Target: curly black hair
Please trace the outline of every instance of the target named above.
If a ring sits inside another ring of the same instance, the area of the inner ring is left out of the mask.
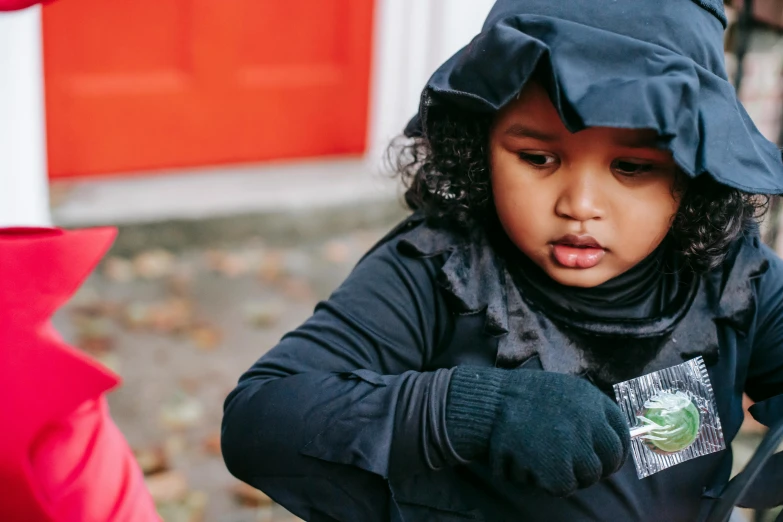
[[[477,225],[484,225],[496,219],[492,197],[489,160],[489,138],[493,115],[462,111],[452,107],[430,108],[427,136],[406,140],[395,140],[389,149],[393,170],[401,177],[406,188],[405,201],[410,209],[423,212],[429,219],[464,230]],[[700,176],[693,180],[682,174],[675,188],[683,196],[680,208],[673,220],[670,234],[688,266],[697,272],[706,272],[720,265],[726,256],[733,242],[746,231],[756,226],[768,206],[770,197],[753,195],[722,185],[709,176]]]

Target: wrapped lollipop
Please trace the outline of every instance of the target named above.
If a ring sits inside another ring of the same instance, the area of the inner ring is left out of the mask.
[[[685,461],[725,449],[725,444],[711,384],[702,358],[698,357],[688,362],[615,385],[615,394],[622,410],[626,413],[631,433],[633,456],[639,478],[643,478]]]
[[[636,419],[642,424],[631,430],[631,438],[643,440],[652,451],[667,454],[677,453],[686,449],[698,438],[701,426],[701,416],[699,411],[688,395],[680,391],[671,392],[665,391],[654,396],[645,403],[643,413]]]

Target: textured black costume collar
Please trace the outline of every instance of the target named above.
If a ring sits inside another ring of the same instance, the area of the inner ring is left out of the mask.
[[[562,285],[551,279],[544,271],[518,250],[502,231],[494,236],[490,235],[493,248],[505,260],[505,264],[514,282],[522,291],[522,295],[551,316],[566,318],[570,322],[587,324],[597,319],[612,322],[639,321],[674,315],[683,308],[694,285],[692,273],[684,268],[681,258],[674,250],[668,238],[650,255],[628,271],[596,287],[590,288],[579,288]]]
[[[654,317],[613,319],[577,316],[546,309],[514,281],[502,256],[498,255],[483,229],[477,228],[467,235],[445,229],[430,227],[421,220],[418,225],[400,236],[398,247],[403,254],[413,257],[444,256],[438,282],[455,313],[460,314],[485,313],[485,332],[498,338],[497,366],[511,368],[533,363],[541,369],[586,376],[605,389],[613,383],[677,364],[699,355],[703,355],[709,366],[718,358],[717,322],[724,321],[741,332],[745,332],[756,309],[751,280],[766,272],[768,264],[759,251],[760,239],[756,236],[743,237],[736,243],[730,255],[721,267],[680,286],[673,301]]]

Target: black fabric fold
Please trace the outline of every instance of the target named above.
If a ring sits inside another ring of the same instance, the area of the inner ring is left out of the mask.
[[[425,257],[444,254],[446,258],[438,276],[440,285],[458,313],[485,313],[485,332],[498,338],[497,367],[515,368],[534,357],[539,358],[542,369],[584,376],[608,391],[614,383],[678,364],[701,354],[709,366],[719,358],[717,321],[729,321],[740,330],[747,328],[755,308],[752,280],[765,272],[767,264],[756,251],[760,244],[755,236],[741,238],[726,264],[726,273],[719,269],[703,276],[690,278],[688,284],[680,284],[672,300],[658,313],[646,318],[610,319],[563,313],[541,307],[523,285],[518,285],[508,267],[508,260],[497,253],[486,233],[478,227],[469,233],[463,234],[423,223],[401,236],[398,248],[408,255]]]
[[[598,318],[610,321],[639,320],[666,314],[668,308],[681,309],[676,300],[682,289],[691,286],[690,272],[683,269],[676,253],[672,251],[670,241],[665,241],[650,255],[628,271],[598,286],[589,288],[570,287],[560,284],[548,277],[544,271],[524,255],[511,252],[509,248],[503,250],[504,254],[510,261],[508,265],[515,282],[540,306],[558,315],[583,319]]]
[[[444,63],[431,77],[422,93],[419,111],[406,128],[407,136],[426,135],[432,106],[449,106],[480,113],[494,113],[512,100],[534,76],[543,82],[565,126],[573,132],[589,127],[611,127],[655,130],[659,136],[659,146],[670,151],[682,171],[693,178],[707,173],[722,184],[751,193],[783,193],[783,163],[778,148],[760,133],[740,103],[726,73],[724,62],[722,5],[716,0],[661,0],[653,3],[645,0],[617,0],[593,3],[543,0],[499,0],[479,36]]]

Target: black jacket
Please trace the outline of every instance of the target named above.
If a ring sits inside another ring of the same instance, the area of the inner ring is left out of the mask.
[[[619,473],[566,499],[553,498],[531,488],[525,490],[494,482],[481,463],[457,466],[445,430],[445,403],[452,368],[461,364],[496,366],[501,359],[498,347],[512,336],[491,320],[503,306],[484,283],[480,288],[456,288],[461,280],[470,286],[481,260],[450,245],[448,236],[441,236],[410,218],[369,253],[328,300],[318,305],[313,316],[253,365],[226,400],[222,439],[223,456],[232,474],[262,490],[302,519],[317,521],[532,521],[617,520],[684,522],[698,520],[729,478],[731,463],[730,450],[692,460],[639,481],[630,459]],[[765,424],[783,416],[783,262],[755,238],[743,238],[723,267],[704,277],[700,292],[715,316],[706,322],[714,325],[715,353],[705,353],[727,444],[734,438],[743,419],[742,394],[746,390],[757,403],[753,413]],[[783,459],[778,456],[767,468],[747,502],[755,506],[783,504]],[[541,366],[542,357],[528,354],[518,365]]]

